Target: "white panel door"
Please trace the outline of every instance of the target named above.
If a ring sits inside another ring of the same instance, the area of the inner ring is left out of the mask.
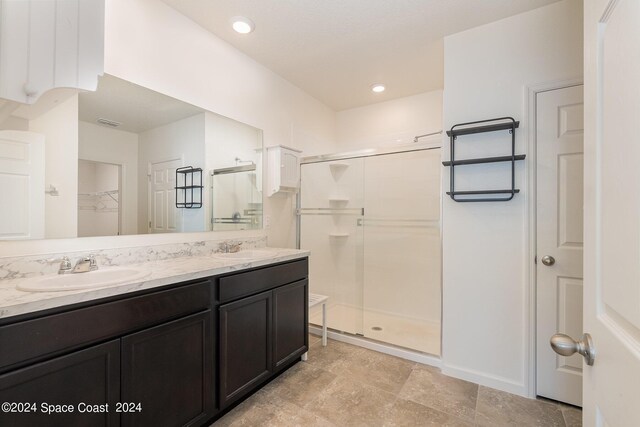
[[[0,240],[35,239],[44,238],[44,168],[45,164],[44,155],[44,136],[33,132],[13,131],[0,131]]]
[[[150,176],[148,214],[149,218],[149,233],[157,233],[178,232],[182,230],[181,210],[176,207],[175,173],[176,169],[182,166],[182,160],[171,160],[150,164]]]
[[[585,426],[640,426],[640,268],[640,168],[637,163],[640,156],[640,139],[637,131],[640,114],[640,2],[636,0],[585,1],[585,119],[585,240],[584,331],[591,334],[596,351],[595,364],[584,367],[583,386],[583,420]]]
[[[582,358],[579,354],[568,357],[557,355],[549,346],[549,337],[558,332],[574,336],[582,336],[583,273],[583,85],[539,93],[537,97],[537,256],[537,395],[579,406],[582,404]],[[553,257],[554,265],[544,265],[542,257]]]

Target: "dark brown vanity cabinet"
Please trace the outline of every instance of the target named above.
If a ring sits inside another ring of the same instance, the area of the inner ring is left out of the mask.
[[[164,288],[25,315],[15,319],[0,319],[0,402],[16,403],[16,412],[0,412],[0,426],[196,426],[209,425],[213,418],[297,361],[308,348],[307,325],[308,261],[304,259],[206,279],[168,286]],[[53,414],[44,414],[42,404],[52,405]]]
[[[219,307],[219,354],[218,358],[220,389],[220,408],[224,409],[234,402],[250,393],[271,377],[298,360],[308,350],[308,296],[307,261],[303,260],[248,272],[220,279],[219,292],[221,302],[226,302]]]
[[[168,426],[201,425],[215,415],[215,388],[212,283],[207,280],[173,288],[55,313],[51,313],[0,326],[0,401],[20,404],[35,403],[35,413],[22,413],[24,406],[18,407],[15,413],[0,412],[0,426]],[[52,405],[53,414],[43,413],[43,404]]]

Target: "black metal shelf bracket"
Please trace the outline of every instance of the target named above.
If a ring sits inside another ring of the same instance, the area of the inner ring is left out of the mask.
[[[526,155],[515,155],[515,129],[519,127],[519,122],[511,117],[502,117],[493,119],[462,123],[454,125],[447,133],[450,138],[450,146],[451,160],[443,162],[443,166],[450,166],[450,191],[446,192],[455,202],[485,202],[508,201],[512,199],[521,190],[515,188],[515,161],[524,160]],[[511,162],[511,188],[503,190],[489,190],[455,191],[455,167],[467,165],[493,163],[499,162]],[[501,131],[502,130],[508,130],[511,135],[511,154],[507,156],[503,156],[455,160],[455,143],[458,136],[490,132]],[[493,195],[499,195],[502,194],[508,196],[502,197],[469,198],[464,196]]]
[[[185,208],[189,209],[202,207],[202,191],[203,187],[202,180],[202,168],[194,168],[190,166],[185,167],[177,168],[175,180],[176,184],[175,188],[176,192],[176,208]]]

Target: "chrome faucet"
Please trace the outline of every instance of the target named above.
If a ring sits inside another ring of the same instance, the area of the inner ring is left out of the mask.
[[[70,272],[71,272],[72,268],[70,259],[66,256],[64,256],[60,259],[52,260],[50,261],[53,262],[60,261],[60,265],[59,267],[58,274],[64,274]]]
[[[239,251],[242,244],[242,242],[233,242],[225,241],[219,245],[221,252],[226,253],[235,253]]]
[[[83,273],[93,271],[99,268],[96,260],[93,254],[85,257],[80,258],[76,263],[71,273]]]

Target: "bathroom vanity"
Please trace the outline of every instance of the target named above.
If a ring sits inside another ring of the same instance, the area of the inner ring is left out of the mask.
[[[217,416],[299,360],[308,349],[308,252],[290,250],[258,262],[215,260],[206,257],[165,260],[163,269],[159,271],[157,262],[150,266],[155,272],[143,282],[102,289],[103,294],[96,290],[39,294],[27,294],[34,301],[22,303],[15,311],[5,308],[0,319],[0,401],[13,405],[0,413],[0,426],[53,425],[78,426],[158,426],[207,425]]]

